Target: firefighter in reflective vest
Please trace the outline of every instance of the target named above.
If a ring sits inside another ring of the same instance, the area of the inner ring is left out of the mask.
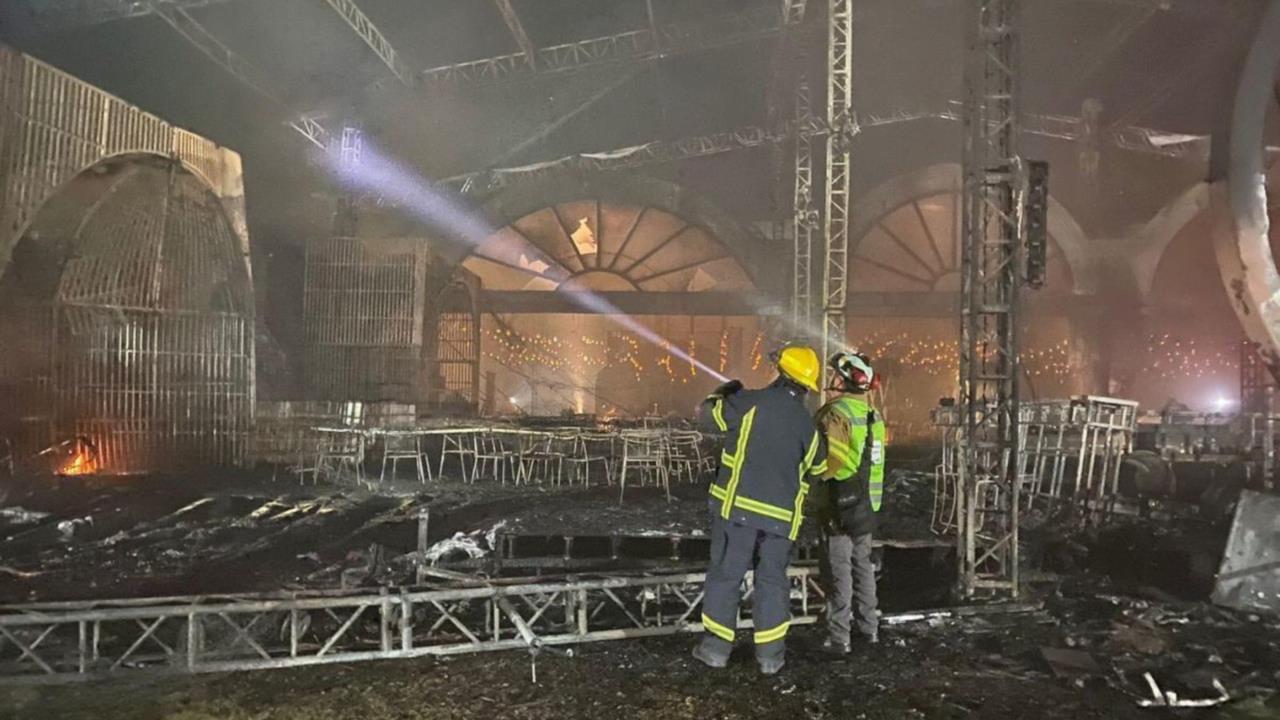
[[[823,480],[815,484],[816,513],[820,531],[822,572],[827,589],[826,637],[822,649],[841,656],[850,652],[852,633],[851,621],[856,619],[856,630],[865,642],[878,643],[878,622],[875,574],[872,558],[872,538],[882,501],[885,457],[885,427],[881,416],[869,402],[866,394],[879,386],[879,380],[865,354],[846,351],[834,354],[827,363],[832,370],[827,391],[834,396],[819,410],[816,418],[829,443]]]
[[[786,573],[792,547],[802,521],[802,507],[809,487],[808,476],[823,473],[827,452],[826,443],[805,406],[806,393],[818,391],[821,367],[817,354],[809,347],[787,346],[772,356],[780,375],[768,387],[746,391],[736,379],[716,389],[699,408],[699,421],[705,428],[723,433],[725,437],[718,476],[710,487],[711,548],[703,601],[702,621],[707,634],[693,652],[695,658],[711,667],[725,667],[732,649],[737,625],[741,583],[746,573],[755,568],[752,612],[756,658],[763,673],[774,674],[784,665],[784,642],[790,622],[790,585]]]

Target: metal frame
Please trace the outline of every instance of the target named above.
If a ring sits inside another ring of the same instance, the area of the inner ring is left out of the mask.
[[[795,88],[795,108],[797,132],[795,136],[793,210],[793,285],[791,303],[791,318],[797,328],[810,328],[813,310],[812,289],[812,248],[814,231],[818,225],[818,214],[813,205],[813,135],[806,131],[812,116],[811,97],[807,80],[802,76]]]
[[[829,126],[825,119],[811,113],[797,123],[788,122],[779,127],[745,126],[717,133],[644,143],[627,147],[577,154],[511,168],[497,168],[471,172],[440,180],[441,184],[471,194],[497,190],[513,182],[539,178],[573,169],[608,172],[751,149],[784,142],[800,135],[811,139],[829,135]],[[1131,151],[1171,158],[1187,158],[1208,149],[1208,137],[1192,137],[1183,142],[1156,145],[1151,138],[1171,134],[1158,129],[1130,126],[1109,134],[1114,145]],[[942,110],[901,111],[880,115],[871,114],[853,118],[847,130],[854,137],[872,128],[925,120],[961,121],[961,106],[950,105]],[[1082,136],[1083,121],[1079,118],[1063,115],[1024,114],[1021,128],[1024,133],[1068,141],[1078,140]],[[311,139],[314,130],[295,124],[295,128]],[[301,123],[314,122],[309,118],[299,118]]]
[[[1018,151],[1018,0],[969,0],[965,88],[966,92],[963,227],[961,250],[960,406],[963,420],[960,440],[958,534],[959,583],[962,596],[988,595],[1016,597],[1018,593],[1019,421],[1018,303],[1022,282],[1021,162]]]
[[[225,193],[239,182],[239,157],[203,138],[174,126],[47,64],[0,46],[0,224],[14,234],[0,237],[0,275],[7,269],[13,246],[42,218],[41,209],[85,170],[95,166],[113,175],[91,206],[80,205],[80,216],[62,216],[66,246],[57,287],[38,302],[50,360],[47,371],[32,379],[32,411],[42,402],[49,414],[43,432],[46,442],[84,434],[95,444],[102,472],[172,469],[193,463],[237,463],[244,457],[254,400],[253,302],[242,196]]]
[[[528,35],[521,20],[510,0],[494,0],[495,4],[518,47],[524,55],[532,70],[537,72],[537,50]]]
[[[269,83],[257,68],[225,45],[189,14],[184,6],[154,3],[150,3],[152,10],[197,49],[216,63],[239,81],[275,104],[286,107],[273,90],[268,88]]]
[[[401,60],[391,43],[385,38],[372,21],[364,14],[353,0],[324,0],[339,15],[375,54],[405,86],[414,86],[413,72]]]
[[[846,325],[848,268],[848,232],[851,197],[851,157],[850,148],[856,122],[852,117],[853,67],[853,22],[851,0],[828,0],[827,86],[827,125],[831,130],[826,137],[826,153],[824,205],[824,244],[822,285],[823,299],[822,357],[826,358],[845,345]],[[827,368],[824,362],[822,384],[826,383]]]
[[[701,632],[697,611],[702,598],[703,573],[621,576],[502,585],[448,573],[464,585],[445,589],[384,589],[380,592],[171,598],[17,605],[0,608],[0,682],[57,682],[130,671],[207,672],[289,667],[365,660],[442,655],[524,648],[535,651],[547,646]],[[816,567],[790,567],[793,624],[815,623],[823,596]],[[750,627],[750,619],[742,616],[737,626]]]
[[[419,73],[423,84],[478,84],[508,82],[533,75],[552,75],[588,69],[614,63],[633,63],[650,61],[727,46],[768,37],[779,32],[785,24],[779,7],[772,6],[743,13],[728,13],[700,23],[680,23],[641,29],[535,49],[534,59],[529,59],[524,51],[430,68]]]
[[[439,375],[444,381],[444,385],[435,390],[460,395],[472,409],[478,408],[480,400],[480,318],[475,294],[469,285],[456,281],[449,284],[441,294],[436,322],[436,365]]]
[[[46,1],[39,3],[47,8],[36,12],[36,21],[48,26],[64,26],[93,25],[120,20],[140,18],[162,9],[191,9],[226,3],[231,0],[56,0],[52,2]]]
[[[0,271],[7,265],[11,245],[34,218],[40,207],[73,177],[106,157],[136,153],[178,158],[215,192],[224,185],[226,151],[211,141],[171,124],[48,64],[0,45],[0,112],[6,116],[0,120],[0,226],[14,235],[0,236]],[[248,240],[243,224],[235,227],[247,258]],[[224,205],[242,201],[238,198],[223,197]],[[231,216],[242,212],[242,208],[228,207]]]
[[[371,400],[386,397],[414,397],[417,387],[423,341],[419,329],[422,290],[418,275],[418,256],[413,253],[367,253],[360,238],[334,237],[308,242],[304,259],[303,311],[307,384],[322,398]]]

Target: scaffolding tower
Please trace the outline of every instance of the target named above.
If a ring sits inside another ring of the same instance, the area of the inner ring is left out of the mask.
[[[844,346],[846,331],[848,229],[851,194],[851,163],[850,144],[853,137],[852,96],[852,23],[851,0],[828,0],[827,87],[827,121],[830,131],[826,136],[824,211],[823,312],[822,357],[826,358]],[[823,383],[827,382],[825,362],[823,368]]]
[[[810,328],[812,317],[812,240],[814,230],[817,226],[817,212],[813,205],[813,137],[807,130],[812,113],[811,97],[806,78],[802,75],[796,86],[795,103],[797,130],[795,139],[793,213],[793,285],[791,311],[792,321],[796,330]]]
[[[1017,597],[1018,589],[1018,455],[1019,415],[1017,318],[1022,277],[1021,162],[1018,153],[1018,49],[1017,0],[968,0],[968,37],[965,70],[965,129],[961,279],[960,408],[963,420],[960,437],[958,532],[959,588],[963,596]]]

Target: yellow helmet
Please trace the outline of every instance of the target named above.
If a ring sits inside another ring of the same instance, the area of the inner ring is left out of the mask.
[[[785,377],[801,385],[812,392],[819,392],[818,382],[821,372],[821,364],[815,350],[806,346],[796,345],[783,347],[777,354],[775,359],[778,370]]]

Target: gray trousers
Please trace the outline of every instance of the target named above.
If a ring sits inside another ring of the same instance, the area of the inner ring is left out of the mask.
[[[727,657],[732,649],[741,593],[740,588],[746,572],[754,567],[752,612],[757,659],[771,659],[783,657],[785,636],[790,620],[790,585],[786,573],[793,542],[787,538],[728,521],[714,514],[710,531],[710,561],[707,570],[703,603],[703,622],[707,631],[702,641],[704,649],[715,657]]]
[[[858,633],[867,638],[876,638],[878,634],[878,620],[875,572],[872,560],[872,534],[868,533],[854,537],[844,534],[831,534],[824,529],[821,536],[821,569],[827,594],[825,619],[828,634],[833,641],[847,645],[851,638],[851,621],[856,619]]]

